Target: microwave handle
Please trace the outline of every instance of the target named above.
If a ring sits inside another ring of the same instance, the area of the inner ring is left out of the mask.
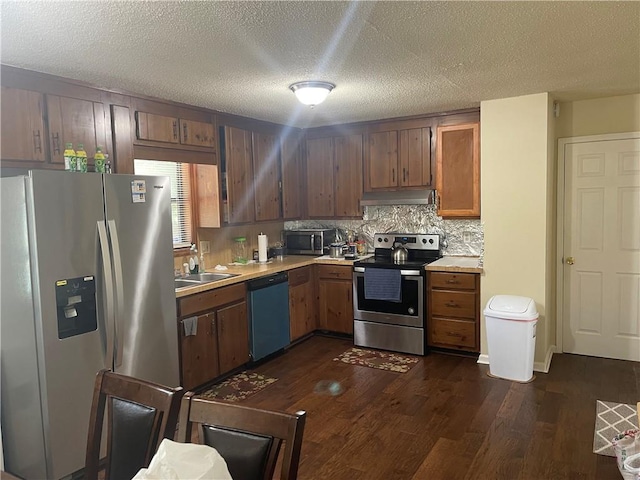
[[[315,234],[311,234],[310,237],[310,241],[309,250],[313,251],[315,246]]]

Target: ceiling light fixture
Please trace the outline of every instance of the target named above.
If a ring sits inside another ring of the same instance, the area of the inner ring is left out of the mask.
[[[312,107],[323,102],[331,91],[335,88],[335,85],[331,83],[322,81],[304,81],[300,82],[296,82],[289,87],[295,94],[299,101],[305,105],[308,105]]]

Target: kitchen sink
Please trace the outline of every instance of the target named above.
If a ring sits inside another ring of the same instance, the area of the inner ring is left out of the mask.
[[[175,278],[175,288],[179,288],[190,287],[214,282],[237,276],[238,275],[233,274],[223,273],[200,273],[198,274],[193,274],[183,277],[179,278]]]

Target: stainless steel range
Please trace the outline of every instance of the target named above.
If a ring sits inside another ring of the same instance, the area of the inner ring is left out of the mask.
[[[354,263],[353,287],[354,309],[354,345],[421,355],[425,354],[425,265],[441,258],[439,234],[429,234],[383,233],[374,235],[375,252],[374,256]]]

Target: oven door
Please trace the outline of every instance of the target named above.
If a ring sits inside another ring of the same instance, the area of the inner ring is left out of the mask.
[[[366,299],[364,292],[364,275],[365,267],[354,267],[353,283],[354,319],[397,325],[409,326],[422,328],[424,324],[424,278],[421,270],[401,270],[401,294],[402,300],[398,303],[390,301]],[[377,268],[369,266],[365,268]]]

